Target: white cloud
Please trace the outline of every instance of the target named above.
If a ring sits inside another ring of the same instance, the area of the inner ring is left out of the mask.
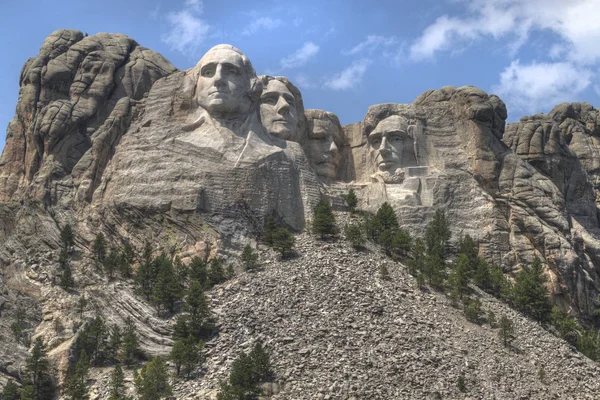
[[[250,35],[255,33],[262,29],[269,31],[273,30],[279,27],[283,24],[283,21],[279,19],[275,19],[268,17],[261,17],[256,19],[246,28],[242,32],[243,35]]]
[[[597,22],[600,18],[600,7],[597,0],[472,0],[466,3],[467,11],[466,15],[459,17],[442,16],[424,30],[422,34],[411,46],[410,55],[414,62],[433,58],[436,53],[454,48],[457,44],[468,43],[487,37],[496,39],[509,37],[513,40],[511,48],[514,50],[522,45],[532,31],[550,31],[567,44],[569,50],[566,57],[570,61],[578,63],[594,63],[600,60],[600,26]]]
[[[198,13],[202,13],[203,5],[201,0],[185,0],[185,7]]]
[[[298,87],[302,89],[312,89],[317,87],[317,84],[305,74],[300,74],[296,76],[295,77],[293,83]]]
[[[314,58],[319,51],[320,47],[312,42],[305,42],[302,47],[292,54],[287,57],[283,58],[280,62],[282,68],[294,68],[302,66],[306,64],[310,59]]]
[[[500,84],[494,87],[493,91],[505,100],[510,109],[516,109],[531,113],[546,112],[552,107],[560,102],[571,101],[591,85],[593,75],[591,71],[585,67],[578,66],[569,62],[543,63],[533,63],[522,66],[517,59],[500,74]]]
[[[346,55],[354,55],[362,53],[371,53],[380,48],[387,48],[398,45],[398,39],[395,37],[389,37],[374,35],[369,35],[366,39],[351,49],[341,52]]]
[[[190,10],[184,10],[177,12],[169,13],[167,17],[170,27],[169,32],[160,39],[172,49],[185,54],[194,55],[197,49],[204,40],[208,33],[210,26],[201,19],[193,14]]]
[[[329,88],[335,90],[346,90],[354,88],[361,83],[371,61],[364,59],[360,60],[356,61],[351,65],[325,82],[324,85]]]

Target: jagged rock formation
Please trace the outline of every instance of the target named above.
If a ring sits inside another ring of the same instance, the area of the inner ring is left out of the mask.
[[[233,257],[240,246],[260,234],[266,216],[273,214],[286,226],[301,232],[320,196],[328,196],[336,209],[343,209],[342,195],[350,188],[357,190],[362,210],[375,211],[385,200],[395,208],[402,226],[419,236],[438,207],[447,211],[455,239],[468,233],[479,242],[480,255],[512,274],[538,256],[545,263],[556,305],[589,318],[596,310],[599,281],[600,235],[597,208],[600,181],[599,112],[588,104],[559,105],[549,115],[536,115],[505,127],[506,108],[499,98],[472,87],[446,87],[421,94],[411,105],[385,104],[371,106],[362,122],[341,127],[336,116],[323,110],[305,110],[299,90],[284,77],[258,77],[246,55],[230,45],[214,46],[193,69],[181,72],[156,53],[117,33],[84,37],[80,31],[56,31],[44,43],[38,56],[25,63],[15,118],[9,125],[6,146],[0,160],[0,310],[10,319],[19,304],[31,304],[28,320],[45,339],[59,368],[64,371],[80,316],[73,310],[81,293],[90,298],[89,315],[102,314],[111,323],[122,324],[127,316],[135,317],[144,349],[152,355],[168,353],[172,321],[157,318],[152,309],[135,297],[128,283],[110,284],[91,270],[90,251],[95,234],[102,231],[113,245],[127,239],[139,248],[147,240],[188,262],[192,255]],[[345,253],[329,264],[321,265],[331,249],[312,258],[313,245],[304,237],[304,257],[285,265],[269,266],[257,288],[239,288],[255,279],[247,274],[229,286],[218,288],[211,295],[222,325],[222,335],[209,346],[211,358],[202,390],[214,387],[217,377],[223,377],[231,355],[252,338],[262,338],[274,344],[283,398],[313,398],[347,392],[347,397],[387,398],[406,395],[396,383],[399,367],[384,364],[377,351],[387,351],[388,336],[356,332],[341,329],[346,313],[367,318],[360,324],[369,324],[406,338],[433,326],[432,346],[447,352],[404,371],[404,385],[422,398],[426,385],[444,396],[455,396],[449,382],[460,368],[454,361],[463,348],[477,349],[469,364],[478,364],[490,334],[473,327],[473,338],[456,328],[455,316],[436,295],[420,296],[412,288],[410,279],[397,271],[392,285],[364,276],[368,270],[343,265],[357,260],[372,266],[383,261],[375,256],[352,258]],[[59,229],[68,222],[76,232],[74,271],[80,292],[67,294],[54,284],[58,261]],[[553,386],[544,388],[529,380],[530,392],[510,384],[497,386],[489,376],[504,373],[481,365],[485,372],[471,378],[501,397],[519,395],[543,398],[553,392],[566,396],[578,390],[597,390],[591,383],[584,388]],[[290,310],[299,303],[317,326],[331,324],[339,336],[325,338],[321,332],[313,349],[306,338],[314,334],[298,326],[298,340],[285,333],[298,323],[291,312],[272,318],[271,303],[281,302]],[[0,344],[0,373],[16,376],[28,350],[11,339]],[[393,297],[395,293],[447,318],[443,324],[414,314],[415,322],[400,330],[396,325],[410,310]],[[572,364],[596,378],[597,370],[582,361],[575,361],[564,346],[544,336],[545,343],[557,347],[551,358]],[[257,311],[236,305],[233,299],[263,291],[274,296]],[[345,361],[362,365],[364,372],[347,371],[344,382],[327,389]],[[368,304],[384,312],[363,311],[343,296],[350,287]],[[449,380],[437,382],[433,375],[446,355],[452,367]],[[508,370],[532,373],[520,358],[497,350],[498,356],[512,358]],[[305,295],[314,291],[314,298],[332,290],[342,308],[323,297],[321,307]],[[366,339],[374,352],[353,354],[353,342]],[[406,343],[397,363],[409,362],[411,344]],[[327,355],[345,357],[336,364],[322,368]],[[542,339],[540,331],[524,322],[527,334]],[[52,329],[57,317],[67,329],[59,334]],[[531,338],[524,346],[538,357],[549,349],[530,350]],[[9,337],[6,319],[0,322],[0,334]],[[451,347],[451,333],[463,344]],[[489,307],[509,312],[489,299]],[[184,384],[179,393],[187,395],[191,389]],[[305,286],[313,275],[319,284]],[[420,381],[420,369],[431,374]],[[338,278],[341,286],[326,286]],[[362,289],[358,277],[369,284]],[[341,345],[347,352],[335,353]]]

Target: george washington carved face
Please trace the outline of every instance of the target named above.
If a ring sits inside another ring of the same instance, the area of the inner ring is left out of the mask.
[[[232,46],[218,45],[209,50],[202,58],[198,64],[199,74],[196,86],[196,100],[199,106],[208,111],[210,115],[225,116],[236,116],[248,113],[252,105],[252,100],[250,96],[252,78],[256,79],[256,75],[250,76],[254,71],[244,54]]]

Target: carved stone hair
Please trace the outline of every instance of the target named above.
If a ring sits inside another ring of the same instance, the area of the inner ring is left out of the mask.
[[[343,143],[345,139],[343,132],[343,129],[340,122],[338,117],[333,113],[317,109],[308,109],[305,113],[307,124],[308,137],[310,139],[313,128],[313,120],[317,119],[322,120],[328,120],[339,128],[339,137],[335,137],[337,146],[344,144]]]

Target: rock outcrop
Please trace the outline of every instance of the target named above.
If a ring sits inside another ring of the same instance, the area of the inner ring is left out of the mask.
[[[81,293],[90,298],[89,314],[103,315],[110,323],[122,324],[128,315],[135,319],[144,349],[152,355],[168,353],[172,321],[158,318],[127,283],[110,283],[91,270],[91,244],[99,231],[115,246],[127,240],[140,249],[146,240],[188,263],[192,256],[234,258],[241,246],[258,237],[269,214],[294,231],[302,232],[316,202],[325,195],[338,210],[344,208],[343,196],[350,187],[357,191],[363,211],[375,211],[385,201],[395,207],[401,226],[419,237],[437,209],[443,209],[450,220],[454,241],[466,233],[478,241],[480,255],[512,275],[538,256],[545,264],[554,303],[587,319],[596,313],[600,266],[600,229],[597,209],[600,190],[600,113],[588,104],[561,104],[547,115],[536,115],[506,126],[507,111],[501,99],[473,87],[445,87],[423,93],[411,104],[378,104],[370,107],[363,121],[342,127],[334,114],[319,110],[305,110],[299,90],[286,77],[258,77],[246,55],[231,45],[216,45],[191,70],[179,71],[161,56],[121,34],[84,35],[79,31],[56,31],[45,41],[38,56],[25,62],[15,118],[9,124],[6,146],[0,160],[0,310],[11,319],[20,304],[30,304],[26,322],[36,327],[34,336],[43,336],[62,371],[81,316],[73,311]],[[312,256],[315,246],[301,235],[303,257],[286,265],[270,265],[258,281],[249,275],[210,294],[222,327],[222,335],[209,346],[208,379],[197,388],[210,391],[225,372],[233,353],[258,337],[274,345],[282,398],[357,397],[382,398],[409,397],[400,384],[423,397],[432,386],[439,396],[456,396],[449,383],[459,372],[470,373],[452,360],[474,348],[476,354],[465,358],[486,372],[471,373],[470,383],[492,390],[498,396],[567,396],[580,390],[592,392],[598,388],[586,380],[585,388],[556,385],[544,388],[529,380],[530,389],[496,384],[492,375],[533,373],[520,357],[496,349],[495,355],[512,359],[506,367],[486,368],[480,360],[491,334],[475,327],[458,326],[454,314],[437,295],[418,295],[399,265],[392,284],[376,281],[360,268],[386,262],[374,256],[348,256],[348,248],[334,256],[335,248]],[[596,378],[598,371],[530,323],[522,322],[526,335],[521,348],[544,364],[543,351],[530,337],[541,338],[547,346],[558,346],[552,357]],[[68,223],[76,230],[74,273],[80,293],[66,293],[55,284],[61,228]],[[16,376],[28,349],[8,339],[0,347],[0,373]],[[316,336],[290,312],[298,304],[314,326],[331,326],[316,333],[317,343],[311,344],[307,338]],[[415,352],[411,337],[431,329],[431,348]],[[263,291],[267,302],[257,309],[236,304],[236,299],[257,299]],[[359,306],[344,296],[348,289],[360,296]],[[368,352],[354,349],[361,339],[370,343]],[[409,313],[420,306],[429,309],[427,316]],[[66,329],[59,334],[53,326],[58,318]],[[0,321],[0,335],[7,336],[8,324]],[[510,313],[489,299],[489,308]],[[178,392],[187,396],[193,386],[183,385]],[[415,302],[408,306],[399,303],[397,295]],[[340,303],[320,297],[330,291]],[[393,363],[383,361],[390,351],[396,355]],[[449,374],[447,380],[436,380],[434,374]],[[360,369],[348,368],[344,362],[360,364]],[[448,344],[456,334],[461,345]],[[400,348],[393,344],[396,339],[406,341]],[[332,365],[324,361],[332,357],[340,360]],[[446,318],[438,321],[428,317],[438,314]],[[426,355],[426,365],[414,360]],[[270,308],[281,305],[281,315]],[[345,316],[360,315],[360,322]],[[340,285],[327,286],[338,278]]]

